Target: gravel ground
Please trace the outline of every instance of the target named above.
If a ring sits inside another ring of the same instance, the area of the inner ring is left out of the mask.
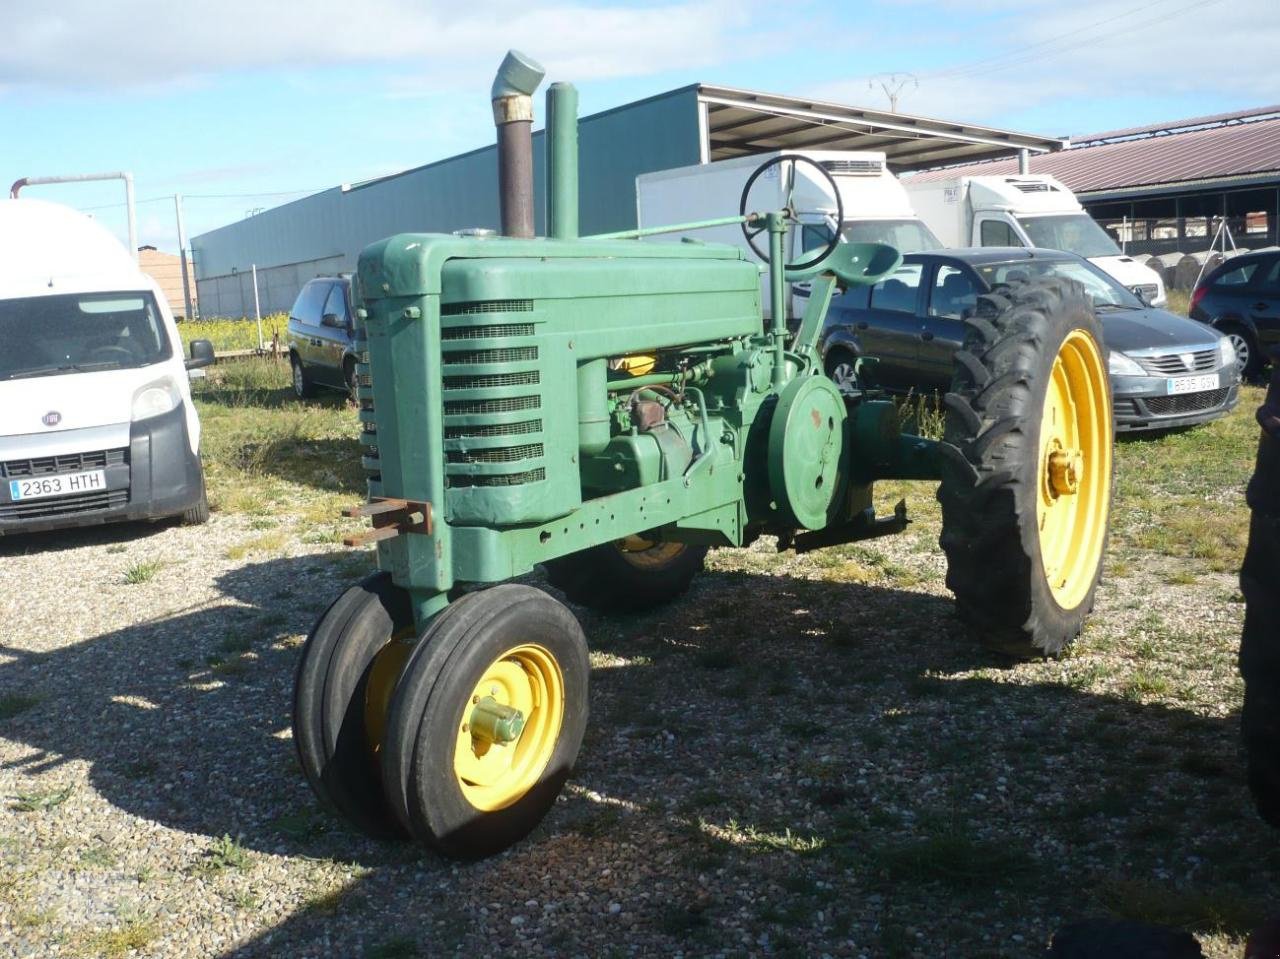
[[[526,843],[483,864],[453,865],[407,844],[366,841],[320,810],[300,775],[289,739],[289,700],[298,647],[315,614],[361,574],[366,558],[313,540],[301,520],[217,514],[205,528],[124,526],[0,542],[0,955],[27,956],[322,956],[549,955],[1034,956],[1063,921],[1114,912],[1199,928],[1209,956],[1234,956],[1246,927],[1280,899],[1278,845],[1253,814],[1242,785],[1235,719],[1240,694],[1233,659],[1243,614],[1233,577],[1153,555],[1126,555],[1082,640],[1064,660],[1011,666],[976,648],[951,615],[929,486],[910,489],[922,521],[904,536],[800,557],[773,555],[770,544],[718,553],[685,601],[644,616],[614,620],[578,610],[593,646],[592,718],[578,771],[551,815]]]

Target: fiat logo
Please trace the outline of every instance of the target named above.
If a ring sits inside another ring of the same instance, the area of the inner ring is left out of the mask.
[[[41,418],[44,425],[48,427],[53,427],[59,424],[61,420],[61,414],[57,411],[49,411]]]

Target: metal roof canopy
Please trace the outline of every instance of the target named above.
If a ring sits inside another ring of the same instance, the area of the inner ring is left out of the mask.
[[[706,162],[781,149],[865,150],[885,152],[889,166],[899,172],[947,164],[999,158],[1024,150],[1034,153],[1047,153],[1065,149],[1067,140],[812,100],[702,84],[697,86]]]

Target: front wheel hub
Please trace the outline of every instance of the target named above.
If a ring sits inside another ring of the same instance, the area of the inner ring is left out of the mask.
[[[526,721],[522,712],[514,707],[500,703],[491,696],[485,696],[475,704],[468,721],[469,731],[474,739],[492,744],[507,744],[519,738]]]

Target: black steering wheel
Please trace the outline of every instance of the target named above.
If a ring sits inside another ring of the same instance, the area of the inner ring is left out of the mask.
[[[803,162],[815,168],[828,182],[836,201],[836,217],[837,229],[817,255],[801,261],[783,264],[786,271],[808,270],[825,260],[836,248],[840,241],[839,226],[844,221],[842,197],[835,181],[830,172],[814,159],[798,154],[782,154],[767,161],[755,169],[746,182],[740,197],[739,216],[746,216],[750,191],[756,180],[767,170],[774,166],[788,164],[785,185],[786,204],[783,212],[789,223],[800,226],[793,203],[796,163]],[[765,225],[755,226],[762,218],[740,224],[750,249],[762,260],[768,261],[769,256],[756,245],[755,238],[767,230]]]

